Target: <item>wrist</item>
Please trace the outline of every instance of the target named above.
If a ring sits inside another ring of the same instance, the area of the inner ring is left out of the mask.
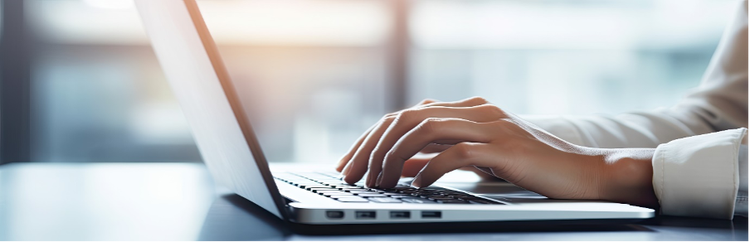
[[[654,193],[652,182],[653,176],[652,160],[655,149],[604,149],[596,156],[602,164],[599,193],[600,199],[609,201],[626,203],[640,206],[651,207],[658,207],[658,201]]]

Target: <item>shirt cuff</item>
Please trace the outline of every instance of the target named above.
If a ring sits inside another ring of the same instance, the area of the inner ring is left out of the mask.
[[[662,213],[668,215],[732,219],[739,185],[740,185],[738,157],[741,142],[746,133],[746,127],[724,131],[682,138],[657,146],[652,162],[653,168],[653,187],[660,204]]]
[[[740,184],[738,190],[737,197],[735,203],[734,215],[748,217],[748,168],[747,164],[748,158],[748,145],[744,144],[740,146],[740,150],[738,158]]]

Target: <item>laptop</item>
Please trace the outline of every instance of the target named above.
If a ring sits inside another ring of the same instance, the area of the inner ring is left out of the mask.
[[[299,172],[274,170],[270,168],[240,100],[202,16],[195,0],[136,0],[136,4],[151,43],[173,91],[181,106],[206,166],[217,184],[227,187],[233,192],[259,206],[281,219],[295,223],[316,225],[337,224],[424,223],[457,222],[589,220],[621,220],[646,219],[654,216],[654,210],[625,204],[595,201],[551,200],[547,202],[517,202],[483,196],[456,189],[434,186],[418,189],[403,183],[392,189],[381,190],[343,182],[336,173],[309,171]]]

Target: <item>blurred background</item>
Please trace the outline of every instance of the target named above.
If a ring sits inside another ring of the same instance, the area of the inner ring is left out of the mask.
[[[672,105],[699,82],[726,25],[739,3],[735,0],[198,0],[199,6],[236,86],[258,121],[254,124],[267,157],[272,161],[333,162],[348,149],[354,140],[385,113],[409,106],[427,97],[447,101],[481,95],[500,107],[517,114],[613,114]],[[2,162],[24,161],[63,162],[163,161],[197,161],[201,159],[184,118],[152,50],[132,0],[2,0],[2,91]]]

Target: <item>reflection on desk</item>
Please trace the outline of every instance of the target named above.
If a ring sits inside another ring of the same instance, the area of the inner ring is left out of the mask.
[[[215,189],[202,163],[74,163],[70,164],[50,163],[16,163],[0,166],[0,240],[748,240],[747,218],[740,217],[732,221],[671,217],[660,217],[635,223],[619,224],[555,224],[529,223],[521,224],[495,223],[436,225],[383,225],[326,227],[322,228],[295,225],[282,221],[246,200],[223,189]],[[474,185],[447,180],[445,185],[456,187],[469,187]]]

